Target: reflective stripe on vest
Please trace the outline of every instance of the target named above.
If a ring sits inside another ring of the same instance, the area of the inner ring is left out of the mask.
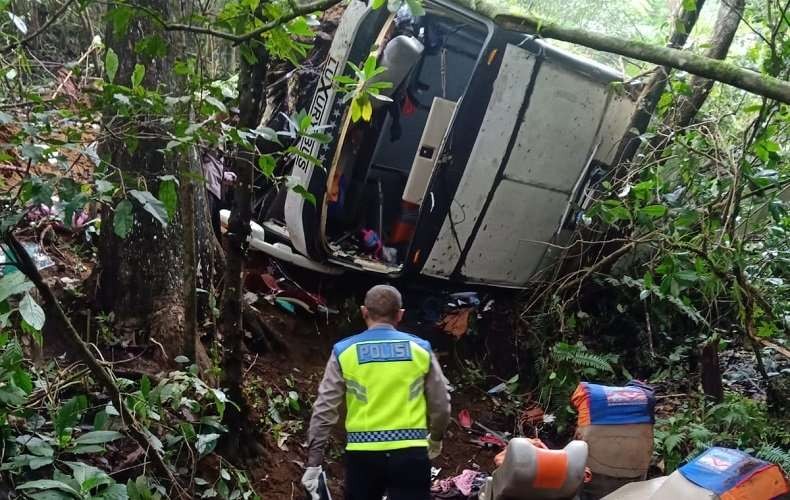
[[[346,400],[347,406],[346,425],[348,450],[390,450],[411,447],[427,446],[427,408],[424,391],[424,379],[430,367],[431,351],[429,343],[415,336],[387,328],[375,328],[344,340],[335,345],[334,351],[346,383]]]

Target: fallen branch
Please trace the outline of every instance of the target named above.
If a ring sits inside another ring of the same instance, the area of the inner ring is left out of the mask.
[[[29,279],[33,282],[45,302],[49,304],[65,327],[65,338],[77,352],[93,376],[103,387],[107,391],[127,428],[129,434],[141,448],[152,450],[153,463],[161,473],[165,475],[177,491],[178,498],[188,499],[192,496],[182,487],[163,457],[143,430],[138,428],[138,424],[124,403],[123,396],[118,387],[112,374],[94,356],[75,328],[50,288],[44,281],[35,264],[23,246],[16,238],[12,232],[8,230],[2,238],[15,255],[18,269]]]
[[[519,14],[514,16],[503,15],[497,16],[497,20],[507,28],[537,33],[539,36],[563,41],[660,65],[682,70],[694,75],[727,84],[755,94],[790,104],[790,82],[741,68],[733,64],[685,51],[667,47],[658,46],[638,41],[624,39],[590,31],[566,27],[528,15]]]

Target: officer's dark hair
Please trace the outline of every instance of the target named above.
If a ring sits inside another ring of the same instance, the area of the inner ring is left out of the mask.
[[[366,294],[364,304],[371,319],[375,321],[387,321],[392,322],[397,320],[398,313],[402,307],[402,298],[400,292],[394,287],[387,285],[376,285],[369,290]]]

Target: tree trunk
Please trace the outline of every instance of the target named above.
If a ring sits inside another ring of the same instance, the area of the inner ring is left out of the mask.
[[[613,177],[617,178],[624,173],[624,164],[630,161],[635,155],[641,143],[640,137],[647,129],[660,99],[666,87],[671,70],[669,66],[661,66],[656,68],[654,73],[643,89],[638,102],[638,106],[624,135],[619,144],[613,165],[617,166]],[[672,48],[682,49],[685,45],[691,32],[697,21],[700,11],[704,5],[704,0],[698,0],[695,11],[685,10],[681,5],[675,20],[675,27],[668,44]]]
[[[115,331],[121,335],[133,335],[139,342],[156,344],[156,358],[165,365],[172,364],[175,357],[184,354],[196,357],[195,332],[188,328],[186,320],[189,292],[185,293],[185,265],[192,265],[185,258],[185,239],[183,214],[179,208],[166,226],[159,223],[137,203],[133,201],[134,225],[126,239],[119,238],[113,231],[113,212],[107,208],[102,215],[103,227],[98,243],[98,264],[94,271],[95,298],[101,309],[114,314]],[[104,115],[104,126],[110,130],[125,127],[124,134],[107,134],[108,139],[101,144],[100,153],[117,172],[113,179],[122,178],[125,190],[138,189],[157,194],[161,175],[177,175],[178,161],[165,156],[160,150],[164,149],[167,139],[166,130],[156,116],[148,120],[138,118],[133,121],[120,119],[109,108]],[[145,37],[156,34],[164,39],[173,48],[180,42],[161,30],[159,25],[146,16],[132,18],[125,32],[116,34],[112,24],[107,27],[105,38],[107,45],[118,55],[119,65],[114,82],[128,86],[136,64],[145,65],[144,87],[169,92],[177,91],[179,85],[170,70],[175,47],[167,57],[151,58],[135,51],[135,45]],[[170,17],[171,2],[164,0],[145,0],[139,3],[165,19]],[[190,227],[196,225],[196,221],[189,220]],[[133,143],[127,138],[139,138]],[[195,211],[196,217],[203,213]]]
[[[245,149],[239,149],[233,162],[233,169],[237,178],[232,207],[225,241],[226,257],[224,285],[221,308],[221,331],[226,349],[224,356],[224,385],[228,390],[228,397],[240,407],[229,405],[225,421],[229,431],[225,436],[224,446],[227,453],[238,460],[244,457],[250,450],[249,446],[254,442],[246,424],[247,408],[242,390],[244,353],[242,314],[243,309],[243,273],[252,213],[252,193],[256,163],[256,152]],[[269,58],[264,48],[254,42],[250,48],[255,51],[257,62],[250,64],[242,57],[238,83],[239,95],[239,128],[256,128],[260,122],[264,106],[264,86]]]
[[[211,226],[205,189],[202,182],[197,181],[202,174],[199,153],[193,148],[185,162],[180,180],[180,189],[179,200],[183,219],[184,253],[185,348],[184,355],[198,362],[198,366],[204,369],[203,375],[208,376],[205,369],[210,365],[210,361],[200,338],[205,335],[215,338],[216,327],[212,299],[215,293],[214,285],[216,274],[221,267],[218,262],[221,258],[215,235]]]
[[[703,345],[701,356],[701,374],[703,393],[713,401],[719,403],[723,401],[724,393],[719,358],[718,344],[719,340],[715,337]]]
[[[745,0],[728,0],[721,3],[718,13],[714,33],[709,43],[710,47],[705,51],[705,56],[713,59],[724,60],[728,53],[733,40],[741,21],[745,5]],[[670,131],[684,128],[689,126],[706,100],[715,81],[697,76],[692,76],[690,83],[692,91],[690,96],[682,96],[673,110],[666,118],[663,126]]]

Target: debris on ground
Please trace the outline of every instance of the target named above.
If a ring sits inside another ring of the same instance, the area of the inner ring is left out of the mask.
[[[466,499],[476,495],[482,488],[488,476],[487,473],[469,469],[465,469],[459,475],[449,478],[436,481],[431,490],[433,498],[442,499]]]

